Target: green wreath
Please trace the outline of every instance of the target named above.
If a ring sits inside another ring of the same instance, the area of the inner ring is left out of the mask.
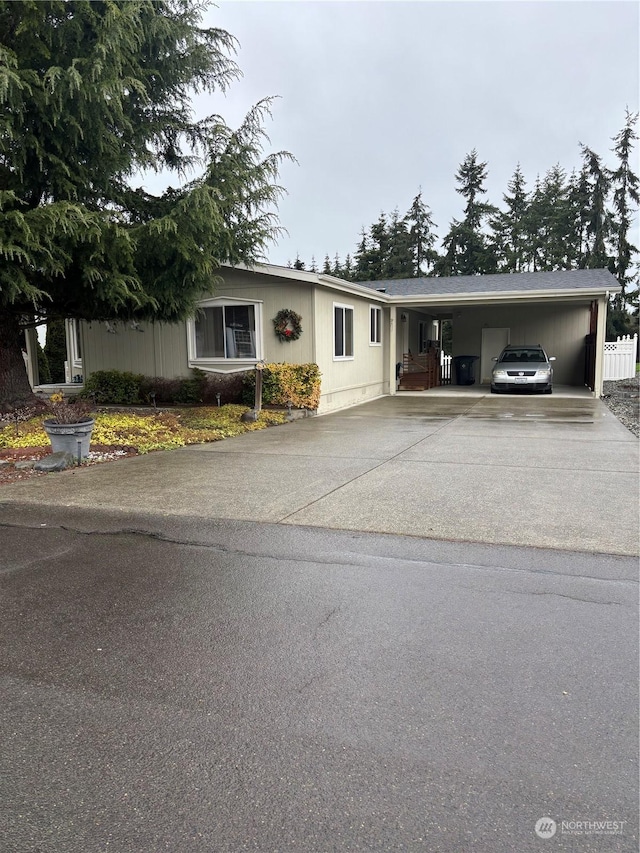
[[[276,336],[282,341],[295,341],[302,335],[301,316],[292,310],[283,309],[279,311],[273,321]]]

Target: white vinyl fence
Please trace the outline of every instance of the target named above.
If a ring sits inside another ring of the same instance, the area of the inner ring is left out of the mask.
[[[605,381],[625,379],[634,377],[636,372],[636,358],[638,337],[637,332],[633,337],[629,336],[620,337],[614,342],[604,342],[604,368],[603,377]]]

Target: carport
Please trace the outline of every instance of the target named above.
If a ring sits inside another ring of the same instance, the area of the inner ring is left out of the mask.
[[[449,320],[452,330],[452,355],[475,356],[476,384],[489,384],[493,357],[507,344],[541,344],[549,354],[555,356],[554,385],[574,389],[587,389],[591,396],[599,397],[602,390],[606,313],[610,295],[621,292],[620,284],[608,270],[572,270],[566,271],[408,279],[367,283],[391,297],[390,326],[390,369],[396,372],[396,365],[410,363],[417,372],[424,366],[425,388],[437,387],[444,383],[438,369],[434,373],[433,364],[439,365],[443,323]]]

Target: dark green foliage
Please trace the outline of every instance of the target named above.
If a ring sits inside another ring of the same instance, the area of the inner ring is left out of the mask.
[[[141,398],[140,387],[144,379],[143,375],[113,370],[101,370],[92,374],[86,379],[82,396],[89,398],[100,404],[129,405],[138,404],[142,402]]]
[[[420,189],[405,217],[405,221],[409,226],[409,250],[412,256],[413,264],[411,277],[419,277],[429,272],[436,262],[438,257],[437,253],[434,249],[436,237],[433,229],[436,227],[433,221],[429,207],[422,201],[422,192]]]
[[[609,309],[607,313],[607,318],[606,339],[609,341],[615,341],[618,336],[633,335],[639,332],[639,321],[637,307],[633,313],[619,307],[614,303]]]
[[[264,122],[269,113],[269,98],[255,105],[238,130],[231,130],[218,115],[193,122],[190,99],[196,91],[223,91],[240,73],[230,56],[236,41],[225,31],[199,27],[204,4],[195,0],[152,0],[70,3],[63,0],[0,0],[0,324],[5,330],[0,341],[0,377],[5,363],[15,372],[16,358],[2,352],[17,336],[10,328],[35,315],[88,319],[156,319],[171,323],[190,314],[203,290],[210,291],[219,264],[263,260],[267,246],[280,231],[273,209],[283,191],[275,181],[286,151],[263,157]],[[129,180],[141,170],[171,170],[180,182],[189,170],[199,177],[158,197],[129,187]]]
[[[39,384],[50,384],[52,381],[51,372],[48,358],[46,352],[38,340],[36,344],[37,348],[37,359]]]
[[[627,299],[638,301],[638,272],[633,273],[633,259],[638,253],[638,248],[629,241],[629,233],[633,220],[633,215],[640,203],[640,180],[631,167],[631,158],[634,142],[638,138],[635,129],[639,113],[631,114],[627,109],[624,128],[613,138],[615,144],[613,150],[618,162],[617,168],[609,173],[613,193],[611,222],[614,264],[614,272],[623,289],[621,294],[615,297],[615,307],[621,309]]]
[[[491,239],[501,272],[520,272],[525,269],[526,255],[526,236],[527,224],[526,220],[529,202],[525,179],[518,164],[507,187],[509,194],[503,194],[503,201],[506,206],[506,211],[499,211],[490,218],[490,226],[493,232]]]
[[[582,167],[568,177],[559,164],[553,167],[527,191],[525,178],[518,164],[503,196],[504,209],[499,209],[484,201],[487,164],[479,161],[475,150],[468,154],[456,174],[457,190],[465,199],[464,218],[453,221],[443,243],[444,253],[439,255],[435,248],[436,238],[431,214],[419,191],[403,219],[394,210],[390,222],[384,213],[368,228],[363,228],[352,260],[348,255],[340,276],[355,282],[427,275],[470,275],[495,272],[516,272],[585,268],[608,268],[616,275],[625,291],[614,300],[614,307],[621,309],[618,322],[624,326],[627,308],[636,310],[638,294],[638,265],[633,263],[639,249],[628,240],[640,200],[640,180],[631,167],[638,115],[627,112],[624,128],[613,139],[617,168],[609,170],[599,156],[586,146],[581,146]],[[327,254],[324,272],[333,271]],[[407,252],[412,256],[411,270],[407,270]]]
[[[454,219],[449,232],[443,241],[445,256],[436,264],[436,271],[442,275],[471,275],[479,273],[487,274],[497,271],[498,261],[495,253],[482,227],[487,218],[497,213],[497,208],[482,201],[481,196],[485,194],[484,182],[487,176],[487,163],[479,162],[477,153],[474,148],[464,159],[456,175],[456,179],[459,185],[455,190],[465,198],[464,218],[460,221]]]
[[[220,404],[240,403],[242,399],[244,373],[230,374],[209,374],[203,371],[194,369],[190,378],[180,378],[168,379],[161,377],[148,377],[134,373],[115,371],[97,371],[87,379],[82,396],[89,398],[100,404],[121,405],[196,405],[200,404],[216,405],[220,393]]]
[[[63,319],[52,319],[47,322],[47,327],[45,345],[44,351],[47,357],[50,371],[50,382],[55,383],[65,383],[65,373],[64,364],[67,359],[67,350],[65,324]]]

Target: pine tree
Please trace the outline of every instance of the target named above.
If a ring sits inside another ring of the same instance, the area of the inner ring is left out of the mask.
[[[272,208],[283,192],[276,182],[285,151],[263,157],[264,121],[269,114],[269,99],[256,104],[238,130],[231,130],[218,115],[193,122],[190,103],[193,92],[224,90],[240,73],[229,56],[236,44],[232,36],[220,29],[200,27],[203,4],[181,0],[112,0],[108,3],[69,3],[58,0],[0,2],[0,338],[0,409],[32,400],[21,353],[22,326],[64,316],[83,319],[155,319],[172,323],[190,314],[202,292],[210,289],[220,263],[254,262],[264,257],[266,246],[281,232]],[[201,174],[189,183],[158,196],[130,188],[129,180],[143,170],[169,170],[179,177],[194,169]]]
[[[301,271],[305,271],[305,262],[303,262],[300,258],[298,253],[297,252],[295,260],[293,264],[293,269]]]
[[[615,297],[614,306],[619,309],[623,309],[628,298],[637,298],[638,273],[633,274],[633,257],[638,254],[638,248],[629,241],[629,233],[633,219],[633,215],[637,210],[640,203],[640,182],[638,176],[631,169],[630,159],[637,137],[635,126],[638,119],[638,113],[632,115],[627,108],[624,128],[613,139],[615,144],[613,150],[618,162],[617,168],[609,174],[613,191],[612,236],[614,252],[614,272],[622,287],[622,293]]]
[[[406,220],[400,217],[397,207],[392,213],[386,236],[387,240],[387,254],[383,261],[381,279],[401,279],[413,277],[414,265],[410,235]]]
[[[438,265],[440,274],[449,275],[469,275],[494,272],[497,268],[497,260],[482,227],[486,218],[496,213],[496,208],[482,201],[480,197],[486,193],[484,185],[487,175],[487,163],[478,162],[477,152],[474,148],[466,157],[456,173],[456,179],[459,185],[455,190],[465,198],[464,219],[460,221],[454,219],[449,232],[442,242],[446,253]]]
[[[433,220],[430,209],[422,200],[422,192],[421,187],[405,216],[405,220],[409,226],[409,246],[413,261],[412,275],[409,277],[420,277],[428,273],[437,261],[437,253],[434,249],[436,236],[433,230],[436,226]]]
[[[526,218],[529,202],[525,178],[518,163],[515,170],[507,186],[508,193],[503,194],[503,200],[506,206],[506,211],[500,211],[490,218],[490,224],[492,231],[492,240],[497,258],[499,268],[501,272],[523,272],[526,266],[525,249]]]
[[[363,226],[361,233],[361,238],[354,255],[354,260],[355,264],[353,276],[353,281],[365,281],[374,280],[371,273],[370,252],[370,240]]]
[[[607,267],[609,263],[609,257],[607,249],[607,243],[611,230],[611,222],[607,204],[611,181],[609,170],[603,166],[599,155],[585,145],[581,145],[585,173],[588,181],[589,195],[588,217],[586,224],[586,236],[587,240],[586,255],[586,267],[598,269]]]
[[[331,264],[330,259],[328,254],[326,254],[324,260],[323,264],[322,273],[326,275],[331,275]]]
[[[339,255],[336,251],[334,258],[334,262],[331,271],[331,275],[338,278],[342,277],[342,269],[340,261]]]
[[[310,272],[315,273],[319,272],[318,271],[314,255],[312,255],[310,265]]]
[[[380,280],[384,278],[385,265],[389,250],[389,235],[385,212],[381,212],[377,221],[370,226],[369,233],[369,267],[371,280]]]

